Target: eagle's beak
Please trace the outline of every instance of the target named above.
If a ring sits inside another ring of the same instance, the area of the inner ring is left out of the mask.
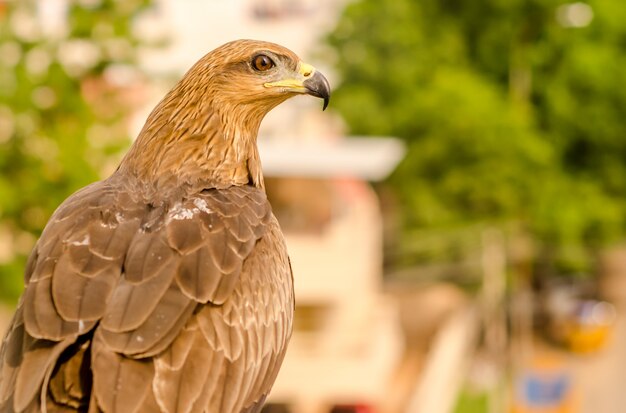
[[[317,97],[322,98],[324,102],[323,107],[324,111],[328,105],[330,97],[330,86],[328,80],[318,71],[312,66],[303,62],[300,62],[297,75],[293,78],[286,79],[274,82],[266,83],[263,85],[266,87],[281,87],[288,91],[298,93],[308,94]]]
[[[330,97],[330,86],[328,80],[320,72],[316,71],[302,83],[307,91],[306,93],[313,96],[317,97],[322,98],[324,102],[323,107],[324,111],[328,105]]]

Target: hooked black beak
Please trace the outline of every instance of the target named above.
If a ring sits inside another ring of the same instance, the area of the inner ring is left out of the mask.
[[[307,94],[323,99],[323,111],[327,108],[329,102],[330,96],[330,86],[328,81],[319,71],[315,71],[311,77],[307,79],[302,83],[306,90]]]

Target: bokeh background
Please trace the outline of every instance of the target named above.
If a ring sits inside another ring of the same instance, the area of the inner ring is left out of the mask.
[[[271,113],[264,123],[259,141],[272,204],[285,232],[293,259],[298,301],[294,338],[267,411],[300,413],[345,412],[478,413],[622,412],[626,403],[626,326],[623,320],[626,285],[626,8],[621,0],[478,0],[464,2],[445,0],[30,0],[0,1],[0,271],[1,331],[21,292],[25,260],[53,210],[73,191],[112,172],[155,103],[200,56],[224,42],[239,38],[256,38],[284,44],[326,74],[334,88],[329,110],[323,113],[314,99],[294,98]]]

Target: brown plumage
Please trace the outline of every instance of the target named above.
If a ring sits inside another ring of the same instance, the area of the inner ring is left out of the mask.
[[[287,49],[271,43],[245,40],[228,43],[204,56],[154,109],[141,133],[113,176],[88,186],[69,197],[52,216],[29,258],[25,274],[26,287],[0,351],[0,412],[104,412],[223,413],[258,412],[278,372],[291,332],[294,302],[291,270],[283,237],[265,194],[256,139],[261,120],[268,111],[294,94],[303,93],[328,99],[329,89],[325,78]]]

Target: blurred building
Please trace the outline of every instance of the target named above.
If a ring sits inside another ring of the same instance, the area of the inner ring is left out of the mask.
[[[168,38],[168,46],[158,51],[146,53],[145,58],[146,67],[153,71],[160,71],[186,69],[208,51],[226,42],[237,39],[248,38],[277,42],[295,51],[304,57],[310,52],[321,50],[322,36],[334,26],[347,0],[154,0],[153,12],[141,17],[137,23],[137,33],[148,40]]]
[[[330,143],[286,144],[263,144],[260,148],[267,179],[267,191],[274,210],[286,236],[294,273],[296,294],[296,307],[293,337],[285,361],[269,400],[287,405],[292,412],[305,413],[329,412],[332,405],[366,405],[377,409],[385,400],[390,382],[402,355],[402,338],[396,304],[382,293],[382,221],[377,197],[366,180],[382,180],[403,156],[403,147],[397,141],[389,139],[349,139]]]

